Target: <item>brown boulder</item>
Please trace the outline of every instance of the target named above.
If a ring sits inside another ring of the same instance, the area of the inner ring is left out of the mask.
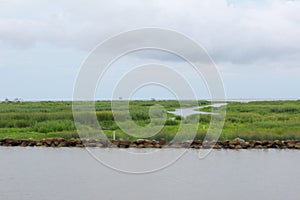
[[[145,139],[144,142],[145,146],[147,144],[151,144],[151,140]]]
[[[245,143],[245,140],[244,140],[240,138],[235,138],[232,142],[236,144],[240,144]]]
[[[250,147],[250,143],[248,142],[244,142],[246,143],[242,143],[241,146],[243,149],[246,149]]]
[[[28,142],[28,146],[36,146],[37,141],[33,140],[34,139],[29,139]]]
[[[42,144],[39,140],[36,144],[36,146],[42,146]]]
[[[67,142],[65,141],[60,142],[57,146],[58,147],[67,147]]]
[[[131,143],[130,141],[126,140],[120,140],[118,144],[118,147],[123,148],[129,148]]]
[[[164,138],[160,138],[159,141],[160,146],[161,145],[165,145],[166,143],[166,139]]]
[[[4,144],[8,146],[17,146],[18,144],[19,143],[15,140],[10,138],[5,138],[3,141]]]
[[[43,141],[47,146],[51,146],[52,142],[52,139],[46,138],[48,139],[44,139]]]
[[[202,144],[202,148],[206,149],[213,148],[214,145],[209,142],[205,141],[207,142],[203,142]]]
[[[86,147],[82,144],[76,144],[76,147],[81,148]],[[96,147],[97,145],[95,143],[91,143],[91,147]],[[92,145],[93,144],[95,145]]]
[[[221,149],[221,146],[218,144],[217,144],[212,147],[215,149]]]
[[[145,140],[143,139],[137,139],[134,143],[138,145],[140,144],[144,144]]]
[[[292,142],[288,142],[287,144],[287,148],[294,148],[295,146],[296,145]]]
[[[202,145],[202,141],[200,140],[194,140],[193,142],[192,140],[192,145]]]
[[[25,147],[28,146],[28,142],[27,141],[23,141],[20,145],[21,147]]]
[[[257,146],[262,146],[262,141],[260,141],[256,140],[255,142],[254,140],[254,145]]]
[[[130,146],[130,148],[137,148],[137,144],[133,143],[131,143]]]
[[[145,148],[152,148],[155,147],[151,144],[147,144],[146,143]]]
[[[77,140],[75,138],[71,138],[71,139],[67,141],[68,146],[76,146],[77,144]]]
[[[151,143],[153,145],[159,144],[159,142],[155,140],[152,140]]]
[[[104,147],[108,147],[110,145],[110,141],[109,140],[105,140],[103,139],[99,141],[103,146]]]

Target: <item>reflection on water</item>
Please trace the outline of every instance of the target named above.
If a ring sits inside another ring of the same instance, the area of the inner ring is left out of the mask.
[[[169,111],[169,113],[173,113],[172,114],[180,116],[185,118],[186,117],[190,115],[197,114],[218,114],[216,113],[215,113],[199,111],[199,109],[209,107],[220,107],[226,105],[226,103],[217,103],[219,104],[215,104],[203,106],[188,108],[179,108],[174,111]]]
[[[202,199],[208,200],[225,199],[237,200],[252,199],[261,200],[265,199],[280,200],[284,199],[293,200],[299,200],[300,178],[299,166],[300,162],[300,151],[294,150],[216,150],[203,160],[198,159],[196,150],[189,150],[184,156],[171,166],[155,173],[139,175],[124,174],[113,170],[99,163],[89,155],[85,149],[75,148],[44,148],[0,147],[1,168],[0,173],[0,199],[7,200],[61,200],[65,199],[76,200],[86,199],[90,200],[107,199],[171,199],[180,200],[185,199],[189,200]],[[118,155],[121,149],[102,149],[108,154]],[[175,153],[178,149],[169,149]]]

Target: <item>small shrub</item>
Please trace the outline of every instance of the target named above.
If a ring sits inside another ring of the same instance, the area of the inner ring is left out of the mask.
[[[178,121],[172,120],[168,120],[165,122],[165,126],[166,125],[174,126],[179,124]]]

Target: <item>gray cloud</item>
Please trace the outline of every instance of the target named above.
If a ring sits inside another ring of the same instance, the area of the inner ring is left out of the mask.
[[[171,29],[181,32],[192,38],[207,49],[214,60],[218,63],[232,63],[237,65],[274,62],[288,64],[294,66],[300,63],[300,1],[265,1],[254,6],[245,3],[241,5],[232,1],[228,2],[217,0],[213,1],[209,0],[203,1],[191,0],[186,2],[178,1],[162,1],[154,0],[143,2],[136,0],[125,1],[119,0],[106,1],[86,0],[72,1],[64,0],[59,3],[55,2],[31,0],[27,1],[13,0],[0,2],[0,41],[4,44],[13,45],[17,48],[28,48],[38,43],[46,43],[60,47],[68,47],[86,51],[90,50],[97,44],[107,38],[122,31],[143,27],[153,26]],[[168,56],[160,59],[170,59]],[[194,50],[188,49],[192,54]]]

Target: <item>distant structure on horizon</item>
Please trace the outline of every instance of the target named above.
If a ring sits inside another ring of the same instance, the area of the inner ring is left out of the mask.
[[[7,102],[12,102],[19,103],[23,102],[23,99],[21,98],[15,98],[14,100],[10,100],[7,98],[5,98],[4,102],[9,103]]]

